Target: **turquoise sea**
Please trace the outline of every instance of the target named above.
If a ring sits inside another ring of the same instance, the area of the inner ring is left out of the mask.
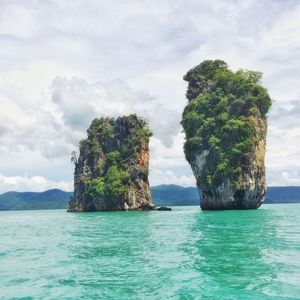
[[[170,299],[300,299],[300,205],[295,204],[287,205],[265,205],[258,210],[244,211],[218,211],[212,212],[202,211],[197,207],[174,207],[172,212],[110,212],[88,213],[67,213],[63,210],[0,212],[0,299]]]

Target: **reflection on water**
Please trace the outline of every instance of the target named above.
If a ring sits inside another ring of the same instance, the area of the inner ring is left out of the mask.
[[[279,210],[267,209],[258,209],[260,210],[242,211],[205,212],[194,215],[194,222],[189,231],[189,238],[182,249],[192,254],[193,260],[192,266],[202,275],[202,295],[224,298],[225,295],[237,295],[237,299],[242,297],[254,299],[258,297],[264,297],[261,299],[272,299],[281,293],[294,297],[300,292],[290,270],[286,269],[285,277],[290,273],[291,278],[287,281],[295,283],[294,287],[283,285],[274,289],[274,282],[279,283],[280,272],[284,266],[278,262],[278,253],[282,253],[285,258],[289,260],[290,251],[285,251],[291,244],[285,241],[286,234],[278,234],[287,230],[283,228],[291,219]],[[299,224],[297,230],[297,241],[299,246]],[[295,274],[299,281],[300,271]]]
[[[222,293],[222,289],[255,290],[259,290],[270,281],[276,277],[277,270],[275,266],[264,261],[263,256],[265,250],[272,245],[281,243],[280,238],[276,236],[276,220],[271,212],[267,210],[259,210],[257,211],[239,211],[217,212],[205,212],[194,216],[195,222],[191,228],[191,232],[194,237],[194,267],[202,274],[207,286],[209,287],[208,292],[214,292],[215,296],[218,291]]]

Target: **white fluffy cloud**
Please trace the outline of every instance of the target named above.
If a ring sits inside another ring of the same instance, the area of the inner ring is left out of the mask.
[[[49,180],[42,176],[37,176],[29,177],[28,175],[20,176],[5,176],[0,173],[0,193],[8,191],[17,191],[21,192],[28,191],[34,191],[39,192],[44,191],[48,189],[57,188],[67,191],[73,191],[73,182],[61,181],[57,182]]]
[[[61,114],[65,125],[82,132],[88,127],[92,119],[98,116],[111,116],[116,117],[126,114],[135,113],[142,116],[150,122],[151,127],[157,138],[167,145],[170,145],[174,134],[179,128],[178,113],[165,105],[158,102],[148,94],[144,92],[133,91],[129,86],[120,80],[116,80],[105,83],[98,82],[90,83],[83,79],[75,78],[69,80],[61,78],[56,78],[53,82],[51,88],[52,96],[52,100],[56,105]]]
[[[282,105],[275,103],[269,117],[268,140],[266,161],[268,182],[270,182],[274,185],[300,185],[300,147],[299,143],[300,139],[300,101],[295,100],[291,101],[286,101],[284,105]]]
[[[300,142],[299,138],[300,66],[299,54],[300,46],[300,3],[296,1],[251,0],[173,1],[104,0],[70,1],[61,0],[29,1],[0,1],[0,172],[4,178],[22,178],[14,189],[38,190],[37,185],[27,185],[37,174],[49,183],[40,186],[47,188],[59,182],[71,182],[73,174],[68,154],[76,148],[92,119],[97,116],[117,116],[123,114],[136,113],[148,119],[154,132],[151,144],[150,184],[173,183],[184,185],[194,185],[194,179],[182,152],[183,138],[180,125],[181,113],[186,103],[185,94],[186,83],[182,79],[185,72],[205,59],[221,58],[227,61],[233,69],[244,68],[263,71],[263,82],[268,88],[271,96],[275,101],[269,119],[268,147],[266,161],[269,185],[291,185],[300,184],[299,163]],[[1,190],[13,189],[2,180],[0,186]]]
[[[111,81],[105,84],[100,82],[90,83],[83,79],[75,78],[69,79],[56,77],[52,82],[48,92],[43,95],[39,101],[29,102],[24,108],[15,101],[0,94],[0,116],[3,122],[0,128],[0,136],[3,142],[0,147],[9,152],[27,149],[41,152],[45,157],[52,158],[68,155],[77,145],[80,139],[85,137],[86,130],[94,117],[107,116],[117,117],[125,114],[136,113],[149,121],[156,138],[167,146],[171,145],[173,136],[179,129],[178,112],[173,110],[158,102],[145,92],[137,92],[130,89],[128,85],[119,80]]]

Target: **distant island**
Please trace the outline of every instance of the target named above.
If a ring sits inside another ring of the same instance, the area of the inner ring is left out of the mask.
[[[197,182],[197,186],[201,195],[200,205],[202,209],[254,209],[259,207],[264,200],[266,189],[264,157],[265,153],[267,126],[267,114],[272,102],[267,90],[262,86],[260,81],[262,73],[248,70],[240,70],[233,72],[223,60],[206,60],[189,71],[183,78],[189,83],[186,95],[188,103],[184,110],[181,123],[184,129],[186,140],[184,146],[185,156],[191,167]]]
[[[71,192],[67,192],[57,189],[52,189],[44,192],[8,192],[0,195],[0,211],[19,210],[33,210],[56,209],[67,209],[68,203],[73,193]],[[176,185],[159,185],[151,187],[151,190],[154,204],[158,206],[182,206],[199,205],[199,197],[197,187],[183,187]],[[268,188],[265,201],[264,203],[269,204],[292,203],[300,203],[300,186],[275,186]]]
[[[0,211],[13,210],[32,210],[55,209],[66,209],[71,196],[73,195],[73,192],[66,192],[59,189],[53,189],[42,192],[18,192],[12,191],[4,193],[0,195]]]

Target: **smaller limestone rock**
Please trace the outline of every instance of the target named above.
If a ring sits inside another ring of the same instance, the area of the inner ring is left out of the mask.
[[[149,152],[149,139],[152,134],[145,120],[134,115],[130,115],[117,118],[106,118],[94,119],[88,131],[88,138],[80,142],[80,154],[78,159],[72,160],[75,164],[74,185],[74,195],[69,203],[68,212],[93,211],[122,210],[153,210],[155,207],[152,202],[148,178]]]

